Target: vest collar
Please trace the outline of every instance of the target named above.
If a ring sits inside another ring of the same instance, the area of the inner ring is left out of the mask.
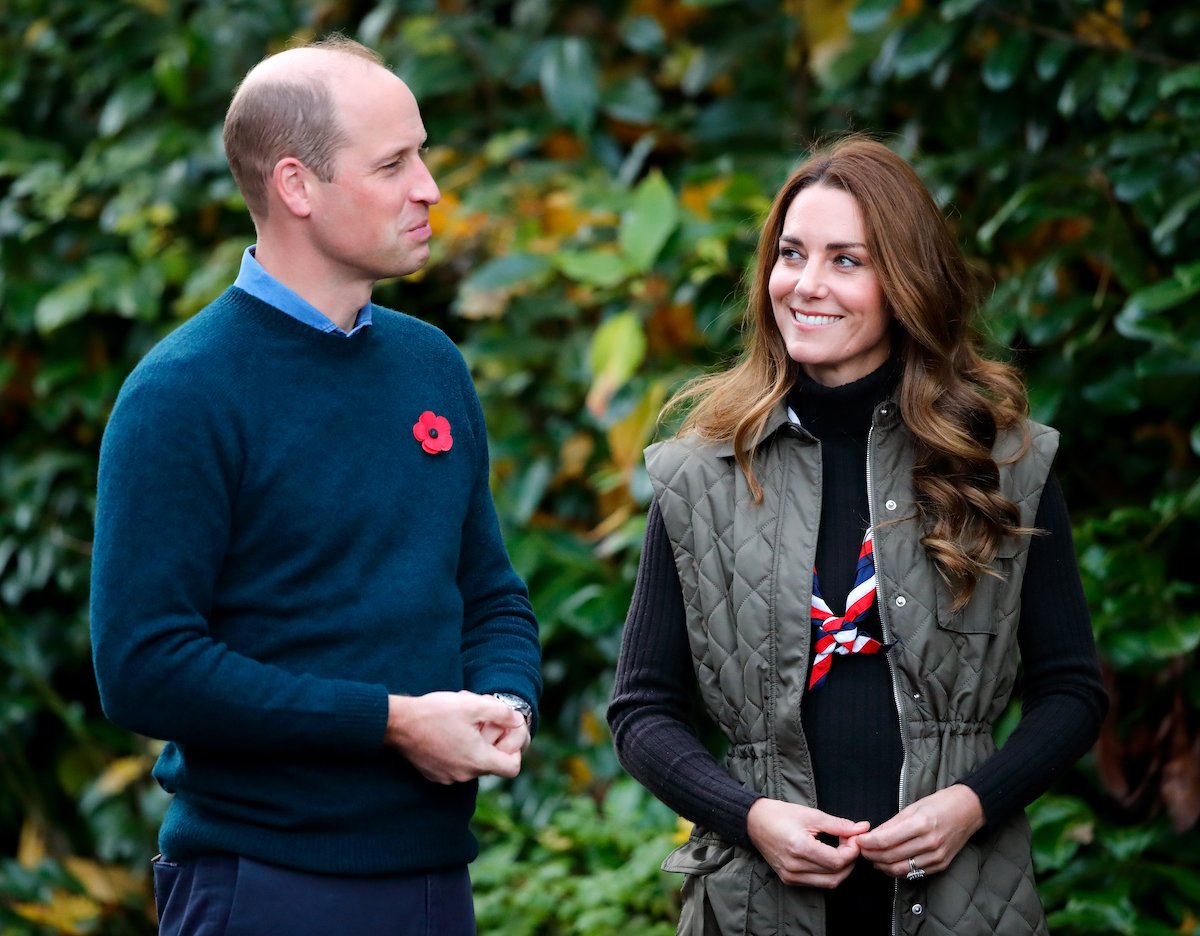
[[[773,407],[765,425],[761,436],[755,446],[756,449],[762,445],[784,427],[791,423],[785,401],[781,400]],[[735,455],[732,438],[718,443],[713,446],[713,451],[716,456],[726,458],[733,458]]]
[[[756,449],[763,445],[782,429],[789,425],[795,425],[804,439],[816,440],[797,423],[793,423],[785,400],[781,400],[773,407],[765,425],[761,436],[755,446]],[[898,400],[898,390],[894,390],[891,394],[875,407],[872,423],[876,428],[891,428],[900,422],[900,410]],[[735,455],[732,438],[713,444],[712,451],[717,457],[733,458]]]

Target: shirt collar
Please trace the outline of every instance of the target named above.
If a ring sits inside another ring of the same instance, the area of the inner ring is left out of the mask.
[[[258,299],[282,311],[300,322],[327,333],[336,333],[350,337],[372,324],[370,303],[363,306],[357,313],[354,325],[349,332],[344,331],[311,304],[266,271],[254,256],[255,246],[250,246],[244,252],[239,273],[234,285]]]

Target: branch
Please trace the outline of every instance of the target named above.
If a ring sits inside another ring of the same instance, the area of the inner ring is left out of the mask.
[[[1126,47],[1100,39],[1079,35],[1031,21],[1019,15],[986,4],[983,9],[986,14],[1025,31],[1046,37],[1105,52],[1118,52],[1127,54],[1137,59],[1172,69],[1180,68],[1191,63],[1156,52],[1141,49],[1131,45]]]

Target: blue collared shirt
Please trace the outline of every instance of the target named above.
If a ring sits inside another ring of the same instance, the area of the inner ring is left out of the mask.
[[[358,311],[354,325],[349,332],[343,330],[311,304],[266,271],[254,256],[255,246],[249,246],[243,254],[240,270],[234,285],[260,300],[280,310],[305,324],[324,332],[335,332],[349,338],[371,324],[371,307],[369,303]]]

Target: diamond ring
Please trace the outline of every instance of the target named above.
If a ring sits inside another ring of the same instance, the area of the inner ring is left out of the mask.
[[[926,876],[926,872],[918,866],[913,858],[909,858],[908,862],[911,870],[907,873],[906,878],[910,882],[922,879]]]

